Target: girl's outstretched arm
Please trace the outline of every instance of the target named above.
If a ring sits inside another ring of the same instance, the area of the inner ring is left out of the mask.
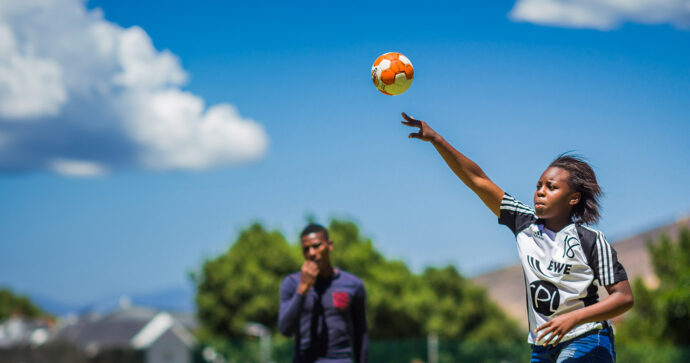
[[[504,193],[502,189],[492,182],[478,165],[458,151],[430,127],[426,122],[412,118],[403,112],[402,115],[405,121],[402,121],[403,125],[420,128],[418,132],[409,133],[409,137],[431,142],[450,168],[471,190],[475,192],[489,209],[498,217],[500,217],[500,206]]]

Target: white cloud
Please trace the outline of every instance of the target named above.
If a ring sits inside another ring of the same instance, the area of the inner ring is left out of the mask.
[[[128,119],[132,121],[129,127],[134,138],[149,147],[143,155],[143,160],[146,165],[152,168],[194,169],[205,168],[215,164],[232,164],[261,157],[267,147],[267,139],[256,137],[264,133],[263,128],[258,123],[241,118],[233,106],[226,104],[216,105],[204,111],[204,101],[192,94],[176,90],[136,94],[130,103],[132,107]]]
[[[54,159],[49,164],[49,168],[57,173],[68,176],[79,177],[92,177],[105,175],[107,173],[107,169],[103,166],[95,162],[75,160],[59,159]]]
[[[690,0],[518,0],[510,14],[510,18],[516,21],[522,21],[545,25],[580,28],[592,28],[602,30],[607,30],[619,27],[623,22],[634,22],[646,24],[671,24],[678,28],[685,29],[690,28]]]
[[[0,148],[0,171],[47,169],[61,174],[75,176],[102,175],[104,171],[124,167],[138,167],[155,170],[181,169],[194,170],[243,163],[260,159],[268,149],[268,138],[261,124],[241,116],[234,106],[224,103],[207,107],[201,97],[179,89],[188,80],[177,56],[166,50],[157,50],[148,34],[139,27],[124,28],[105,20],[100,10],[86,10],[83,0],[11,0],[0,2],[0,135],[4,136]]]
[[[0,116],[4,116],[9,119],[48,115],[52,116],[57,114],[60,108],[67,100],[66,90],[63,83],[62,74],[62,69],[58,63],[53,60],[37,57],[31,47],[19,48],[11,28],[6,25],[0,23]]]
[[[119,37],[119,46],[118,59],[123,69],[122,73],[115,75],[115,81],[125,86],[141,88],[157,88],[172,85],[180,85],[186,81],[186,75],[179,65],[177,58],[168,51],[158,52],[154,48],[151,40],[145,32],[140,27],[133,27],[123,31]]]

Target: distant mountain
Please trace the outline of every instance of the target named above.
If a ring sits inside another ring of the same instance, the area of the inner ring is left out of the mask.
[[[684,217],[672,223],[640,233],[636,235],[612,242],[618,256],[619,261],[623,264],[630,280],[641,277],[648,286],[653,287],[657,285],[658,281],[654,273],[649,254],[646,247],[647,241],[656,241],[663,233],[674,239],[678,236],[679,230],[684,227],[690,229],[690,217]],[[505,312],[522,326],[527,329],[525,285],[523,272],[521,265],[512,265],[472,278],[473,282],[485,288],[492,300],[498,304]],[[599,293],[600,298],[607,295],[606,290],[600,286]]]
[[[168,311],[190,313],[195,311],[194,296],[194,290],[190,287],[172,287],[167,289],[161,290],[155,292],[131,295],[132,305],[141,306],[145,306]]]
[[[63,303],[42,295],[34,294],[28,293],[30,294],[26,294],[33,303],[40,307],[43,311],[56,316],[63,316],[79,312],[82,307],[77,305]]]
[[[82,305],[74,304],[67,304],[44,296],[32,294],[28,294],[31,300],[43,310],[51,314],[58,316],[63,316],[71,314],[81,315],[89,312],[104,313],[110,312],[125,305],[129,305],[153,308],[153,309],[179,313],[192,313],[195,311],[194,298],[194,292],[191,286],[178,286],[151,292],[128,294],[112,294],[91,302]]]

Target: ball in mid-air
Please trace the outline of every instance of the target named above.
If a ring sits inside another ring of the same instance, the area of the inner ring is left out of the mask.
[[[375,61],[372,67],[371,74],[373,82],[379,91],[387,95],[398,95],[406,91],[410,86],[413,80],[414,72],[413,66],[408,58],[401,54],[396,52],[389,52],[378,57]]]

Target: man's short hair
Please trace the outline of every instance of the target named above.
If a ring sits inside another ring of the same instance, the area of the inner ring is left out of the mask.
[[[326,228],[319,224],[313,223],[311,223],[305,227],[302,231],[300,235],[300,239],[301,238],[310,234],[320,232],[327,241],[329,240],[329,236],[328,231]]]

